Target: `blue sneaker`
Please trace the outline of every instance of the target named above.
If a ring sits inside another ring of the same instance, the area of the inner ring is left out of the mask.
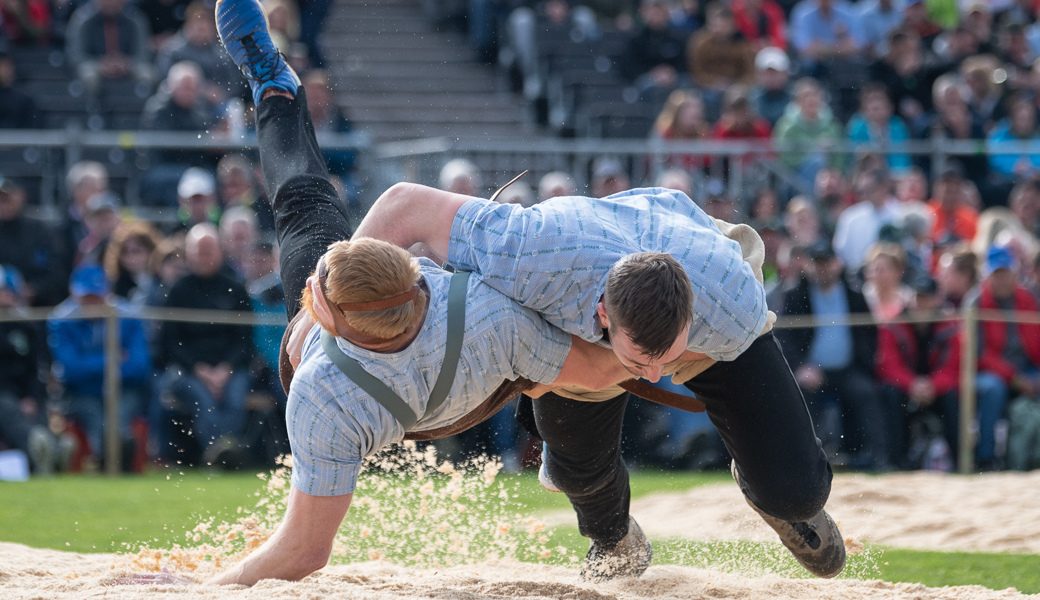
[[[253,93],[254,104],[258,106],[265,91],[272,89],[284,90],[295,95],[300,84],[298,76],[286,62],[275,46],[269,34],[267,16],[258,0],[217,0],[215,14],[217,30],[222,43],[249,83]]]

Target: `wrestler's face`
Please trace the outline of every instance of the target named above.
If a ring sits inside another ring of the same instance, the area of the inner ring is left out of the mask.
[[[603,304],[600,302],[599,309],[600,322],[609,329],[611,346],[622,365],[633,375],[646,379],[652,383],[656,383],[661,377],[664,366],[679,359],[685,352],[687,348],[689,329],[688,323],[676,338],[671,347],[664,355],[656,358],[648,357],[641,348],[634,343],[629,335],[620,327],[611,325]]]

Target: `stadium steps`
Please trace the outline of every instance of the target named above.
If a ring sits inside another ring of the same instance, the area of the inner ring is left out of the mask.
[[[452,31],[440,31],[423,10],[421,0],[338,0],[326,24],[323,40],[337,101],[346,111],[358,130],[366,132],[376,141],[385,141],[445,136],[510,137],[533,137],[533,127],[526,124],[523,103],[508,92],[499,90],[493,67],[476,62],[463,34]]]

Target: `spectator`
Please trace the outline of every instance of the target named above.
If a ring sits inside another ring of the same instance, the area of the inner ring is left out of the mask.
[[[149,54],[149,41],[147,24],[143,15],[139,10],[125,0],[92,0],[76,10],[69,21],[66,33],[66,50],[69,62],[91,97],[96,98],[103,80],[131,78],[141,85],[151,87],[154,77],[154,71]]]
[[[42,377],[46,359],[44,338],[37,322],[14,320],[0,323],[0,442],[8,448],[22,451],[31,458],[33,471],[39,475],[50,474],[54,469],[63,470],[74,447],[74,440],[66,434],[60,437],[53,435],[47,426],[47,414],[44,401],[47,396]],[[0,313],[17,313],[24,305],[21,298],[22,281],[17,269],[0,266]]]
[[[620,63],[621,74],[643,94],[653,97],[663,96],[678,87],[682,87],[684,75],[687,71],[685,52],[689,33],[671,25],[671,11],[675,5],[674,0],[643,0],[638,10],[644,24],[630,35],[627,49]]]
[[[752,199],[748,215],[749,219],[774,224],[774,222],[780,219],[780,204],[776,193],[773,189],[766,187],[758,189]]]
[[[43,222],[25,216],[26,191],[0,175],[0,265],[13,266],[24,279],[23,298],[32,306],[55,306],[64,296],[63,266],[58,262],[60,256],[51,231]]]
[[[737,31],[731,10],[720,2],[712,2],[706,8],[707,22],[706,26],[690,38],[686,50],[689,73],[693,83],[701,89],[711,109],[710,114],[717,115],[722,93],[732,85],[742,83],[751,83],[755,74],[754,67],[755,51],[743,36]]]
[[[1005,22],[998,35],[999,54],[1007,76],[1007,83],[1009,88],[1016,91],[1024,91],[1031,87],[1032,67],[1037,58],[1037,54],[1033,50],[1026,39],[1024,24],[1019,21]]]
[[[62,255],[58,265],[62,270],[60,287],[65,288],[65,283],[76,259],[76,253],[80,243],[89,234],[85,222],[86,206],[88,199],[97,194],[108,191],[108,172],[103,164],[93,161],[80,161],[71,167],[66,177],[66,191],[69,196],[67,213],[59,228],[58,234]],[[61,300],[67,295],[62,291]]]
[[[83,427],[92,454],[96,457],[104,457],[105,447],[103,434],[105,429],[104,384],[106,358],[105,347],[105,321],[99,318],[87,319],[76,318],[83,313],[112,302],[109,284],[101,267],[92,264],[81,266],[74,270],[69,285],[71,296],[56,308],[47,321],[49,347],[53,358],[56,379],[64,383],[67,415]],[[128,467],[134,448],[130,427],[133,418],[143,413],[147,382],[151,372],[150,354],[141,322],[133,318],[132,310],[124,303],[115,299],[114,303],[119,317],[121,395],[119,405],[119,434],[123,441],[122,454],[124,468]]]
[[[41,125],[35,102],[32,98],[20,90],[14,87],[15,77],[15,65],[4,40],[0,37],[0,129],[31,129],[40,127]]]
[[[219,229],[219,239],[225,262],[232,270],[236,279],[242,282],[248,281],[249,263],[253,248],[257,241],[258,235],[257,219],[251,210],[241,207],[235,207],[224,212],[220,220]]]
[[[104,254],[103,265],[108,280],[112,282],[113,292],[115,296],[134,305],[144,305],[156,284],[156,272],[150,269],[151,257],[161,240],[159,233],[151,224],[143,221],[131,220],[120,223],[115,229]]]
[[[657,117],[653,127],[652,136],[666,140],[689,140],[708,139],[711,135],[711,129],[704,117],[704,105],[700,96],[691,90],[675,90],[669,96],[666,103]],[[665,166],[690,171],[703,168],[708,160],[706,156],[683,154],[665,156]]]
[[[704,210],[710,217],[730,223],[736,223],[741,221],[736,200],[731,196],[720,192],[709,195],[704,202]]]
[[[141,126],[144,130],[201,132],[205,131],[216,122],[213,106],[201,94],[200,87],[203,83],[202,71],[194,62],[182,61],[171,66],[164,82],[159,91],[147,101],[142,115]],[[156,163],[170,166],[177,171],[178,176],[188,166],[200,166],[210,164],[210,159],[198,150],[165,150],[154,154]]]
[[[773,138],[782,145],[791,147],[790,149],[782,148],[781,161],[787,166],[795,170],[807,181],[814,181],[819,170],[826,166],[840,168],[845,160],[839,153],[825,151],[830,145],[842,139],[841,127],[828,106],[823,103],[823,90],[815,79],[804,78],[795,83],[795,100],[789,106],[773,130]]]
[[[978,466],[983,470],[992,470],[999,467],[995,451],[994,431],[997,420],[1001,418],[1010,393],[1034,396],[1040,391],[1040,325],[983,321],[979,324],[981,344],[978,361],[977,387],[979,436],[976,451]],[[977,303],[979,309],[988,310],[1040,312],[1036,299],[1016,282],[1015,272],[1019,266],[1005,247],[992,246],[987,253],[984,278]]]
[[[887,175],[880,171],[868,171],[859,175],[855,183],[856,194],[860,201],[846,209],[839,218],[836,225],[833,243],[835,251],[851,272],[858,273],[865,262],[868,250],[878,241],[882,226],[894,224],[899,216],[898,202],[889,193],[890,185]]]
[[[933,50],[941,63],[947,68],[958,69],[963,61],[970,57],[980,54],[980,45],[979,41],[963,22],[956,27],[940,35],[933,44]]]
[[[807,277],[802,277],[797,287],[787,292],[784,301],[784,315],[808,315],[838,322],[825,327],[784,330],[784,348],[796,378],[804,392],[818,432],[824,439],[824,446],[831,455],[838,449],[839,439],[843,439],[849,451],[854,453],[850,464],[857,468],[884,470],[888,468],[884,437],[884,421],[873,379],[878,330],[873,326],[851,327],[842,320],[849,315],[869,312],[862,295],[852,289],[843,276],[843,265],[826,241],[811,248],[812,264]],[[828,394],[836,395],[840,410],[842,438],[839,438],[838,427],[828,425],[823,421],[824,401]]]
[[[923,40],[926,45],[931,46],[934,41],[942,31],[942,27],[933,22],[928,13],[928,6],[924,0],[908,0],[904,9],[904,26],[912,30],[917,36]]]
[[[811,247],[822,239],[821,224],[815,207],[809,199],[803,196],[797,196],[788,203],[785,214],[784,223],[792,245],[796,246]]]
[[[4,38],[16,45],[24,46],[31,45],[46,46],[49,37],[51,12],[49,3],[45,0],[6,0],[0,4],[0,38]]]
[[[255,313],[285,315],[284,291],[277,269],[278,262],[276,248],[270,243],[257,243],[250,250],[250,257],[247,263],[247,288]],[[268,374],[278,373],[279,365],[279,355],[284,326],[276,325],[261,325],[253,328],[253,342]],[[284,400],[284,395],[280,386],[273,379],[269,388]]]
[[[978,213],[964,203],[964,184],[963,173],[959,164],[951,159],[934,185],[934,197],[929,203],[932,220],[931,237],[934,243],[951,238],[964,242],[969,242],[975,238],[978,221]]]
[[[304,76],[303,81],[307,94],[307,104],[316,133],[351,133],[354,129],[341,107],[336,104],[325,72],[314,70]],[[325,149],[323,153],[330,172],[344,180],[353,191],[354,184],[352,178],[356,155],[353,149],[341,149],[337,150]]]
[[[561,171],[553,171],[546,174],[540,179],[538,189],[538,201],[541,202],[556,197],[576,195],[577,191],[573,178],[568,173]]]
[[[859,51],[859,45],[854,36],[859,29],[853,9],[842,0],[801,0],[794,8],[791,14],[791,44],[802,62],[805,72],[811,76],[820,76],[824,65],[832,61],[854,57]]]
[[[768,122],[755,113],[746,89],[741,86],[734,86],[726,91],[724,103],[724,111],[714,128],[713,138],[723,140],[763,140],[763,146],[768,147],[768,142],[771,138],[771,128]],[[739,159],[746,165],[751,164],[755,158],[761,159],[767,155],[749,153]],[[738,158],[735,156],[730,159]]]
[[[866,281],[863,287],[863,294],[872,315],[878,323],[887,323],[898,317],[911,303],[914,291],[902,282],[906,269],[906,253],[897,243],[879,243],[872,247],[867,257],[865,275]]]
[[[88,234],[80,241],[73,265],[78,266],[82,264],[93,264],[101,262],[110,238],[112,234],[121,222],[119,200],[110,192],[102,192],[93,196],[87,201],[84,221]]]
[[[300,40],[300,19],[298,6],[294,0],[264,0],[262,4],[268,19],[271,37],[279,51],[286,55],[290,54],[292,46]]]
[[[925,137],[941,140],[976,140],[986,138],[982,120],[970,108],[964,98],[968,94],[958,76],[951,73],[942,75],[936,79],[933,88],[934,105],[936,113],[929,127],[923,133]],[[988,171],[986,156],[958,156],[964,168],[964,175],[973,182],[980,183],[986,179]]]
[[[483,187],[479,168],[469,160],[459,158],[451,160],[442,167],[439,176],[440,189],[467,196],[478,197],[482,195]]]
[[[988,137],[989,163],[992,171],[1009,180],[1040,175],[1040,133],[1037,129],[1037,120],[1036,109],[1031,101],[1022,96],[1016,96],[1009,101],[1008,118],[999,122]],[[993,152],[1022,148],[1023,144],[1028,150],[1019,154],[1011,153],[998,154]]]
[[[241,96],[245,93],[244,79],[235,67],[227,53],[217,38],[213,9],[197,0],[186,8],[184,24],[176,34],[162,44],[156,58],[157,75],[161,79],[165,79],[173,65],[185,61],[195,64],[201,69],[202,77],[199,82],[199,94],[213,104],[218,104],[225,101],[229,96]]]
[[[768,47],[759,51],[755,58],[756,82],[751,91],[751,100],[756,112],[769,122],[771,127],[775,126],[780,119],[791,102],[792,97],[788,90],[790,62],[785,52],[778,48]]]
[[[895,152],[889,146],[893,144],[905,143],[910,137],[909,131],[903,119],[893,113],[892,103],[885,88],[878,84],[868,84],[862,90],[860,96],[860,111],[852,116],[846,128],[848,139],[854,143],[867,143],[883,148],[887,153],[887,163],[890,170],[897,174],[903,174],[909,170],[911,163],[909,155]]]
[[[855,203],[857,199],[850,188],[850,184],[839,169],[827,168],[819,171],[814,181],[814,194],[816,204],[820,211],[821,222],[828,238],[832,237],[834,228],[842,212],[849,206]]]
[[[1030,178],[1016,183],[1009,197],[1009,208],[1013,215],[1018,218],[1024,230],[1035,238],[1040,236],[1040,178]]]
[[[758,52],[767,47],[773,47],[786,51],[787,43],[786,18],[782,7],[773,0],[733,0],[731,7],[736,28],[750,44],[754,52]]]
[[[245,400],[250,387],[249,363],[252,357],[252,330],[251,326],[166,322],[161,329],[163,352],[167,360],[167,372],[162,385],[167,403],[192,416],[194,437],[203,451],[203,461],[213,463],[221,453],[235,446],[237,437],[243,433],[246,415]],[[192,227],[186,237],[186,254],[189,273],[178,281],[169,292],[167,307],[251,312],[252,304],[244,285],[221,273],[223,263],[217,231],[212,225],[204,223]]]
[[[682,192],[691,198],[695,197],[693,189],[693,181],[690,175],[686,171],[679,169],[667,169],[659,174],[656,183],[656,187],[676,190]]]
[[[972,35],[979,45],[975,54],[988,54],[994,51],[992,30],[993,26],[993,15],[987,0],[972,0],[967,8],[963,25]]]
[[[901,26],[904,21],[902,0],[866,0],[856,5],[858,26],[856,30],[860,46],[868,56],[882,56],[888,51],[889,47],[890,34]]]
[[[593,197],[602,198],[630,189],[630,180],[628,175],[623,169],[620,162],[615,158],[607,156],[601,156],[594,161],[592,167],[593,169],[591,187]]]
[[[235,207],[242,207],[252,210],[256,216],[260,230],[266,233],[274,234],[274,215],[269,203],[264,199],[254,176],[254,168],[252,163],[244,156],[240,154],[228,154],[221,159],[217,166],[217,180],[221,206],[227,209]]]
[[[965,246],[958,249],[951,249],[940,256],[938,263],[938,282],[941,302],[944,308],[949,311],[959,311],[965,300],[978,283],[978,259],[976,255],[965,248]]]
[[[154,307],[166,305],[168,295],[174,284],[187,274],[183,241],[176,238],[168,238],[161,241],[153,252],[149,260],[149,270],[156,274],[156,281],[145,301],[145,305]],[[164,366],[165,362],[160,359],[160,355],[156,353],[157,365]]]
[[[901,207],[901,211],[904,215],[910,212],[929,212],[927,208],[927,179],[920,168],[912,167],[908,172],[896,181],[896,197]]]
[[[938,74],[939,67],[929,64],[924,55],[920,38],[911,30],[903,28],[892,31],[888,39],[887,49],[880,58],[872,63],[869,68],[870,80],[882,85],[886,89],[898,115],[902,117],[911,131],[920,132],[927,126],[927,116],[933,107],[932,89],[934,81]]]
[[[139,0],[136,5],[143,13],[150,28],[151,36],[151,50],[157,50],[171,37],[179,31],[185,21],[188,5],[195,0]]]
[[[922,411],[937,413],[942,425],[942,433],[951,454],[958,448],[959,420],[958,394],[960,370],[960,340],[959,327],[955,321],[889,323],[879,329],[877,376],[882,385],[890,463],[902,469],[922,468],[928,448],[914,448],[914,456],[909,456],[909,419],[920,418]],[[925,319],[938,317],[942,314],[941,301],[934,280],[927,279],[918,286],[911,305],[905,311],[906,317]]]
[[[206,170],[199,168],[189,168],[181,176],[177,186],[177,194],[179,207],[177,215],[178,221],[173,231],[185,231],[201,223],[209,223],[215,225],[220,221],[221,211],[217,202],[214,177]]]
[[[966,84],[968,95],[966,99],[970,108],[982,120],[984,128],[988,132],[996,123],[1004,117],[1004,95],[1001,85],[994,81],[994,72],[1001,67],[1000,63],[993,55],[979,55],[970,57],[962,62],[960,69],[961,75]]]

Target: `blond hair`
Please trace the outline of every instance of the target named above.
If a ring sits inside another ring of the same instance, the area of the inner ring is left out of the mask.
[[[142,242],[150,254],[154,252],[162,240],[161,236],[155,226],[143,221],[131,220],[120,223],[112,234],[110,240],[104,253],[102,263],[107,277],[113,282],[119,279],[122,269],[119,261],[125,244],[132,239],[136,239]]]
[[[418,265],[405,250],[385,242],[368,238],[333,243],[324,257],[327,271],[325,295],[332,304],[371,302],[393,297],[408,291],[417,284],[421,276]],[[385,339],[390,339],[402,334],[422,319],[426,296],[421,290],[415,299],[400,306],[380,310],[343,312],[343,316],[348,325],[363,333]],[[305,289],[302,300],[303,306],[318,321],[313,309],[313,301],[309,289]],[[330,306],[333,312],[340,312],[336,306]]]

